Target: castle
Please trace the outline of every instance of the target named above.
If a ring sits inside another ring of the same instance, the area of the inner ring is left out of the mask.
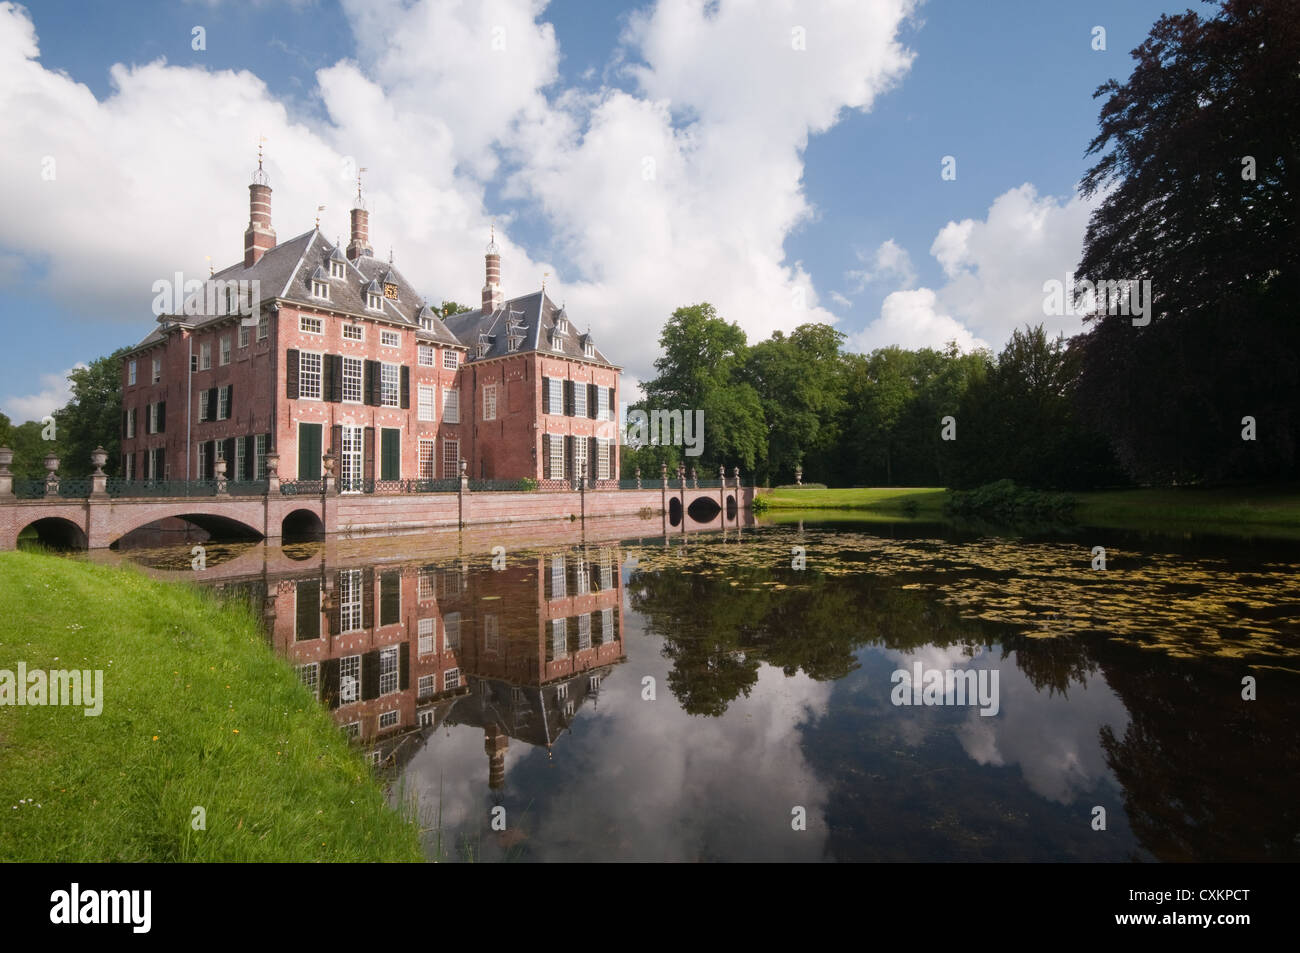
[[[249,188],[250,215],[242,261],[186,286],[183,307],[159,308],[158,326],[122,358],[122,476],[131,481],[213,480],[222,460],[230,482],[265,480],[268,453],[279,454],[278,476],[283,481],[320,481],[332,454],[339,492],[370,492],[401,481],[470,479],[558,481],[616,488],[620,463],[615,421],[621,369],[604,357],[588,333],[577,333],[566,313],[541,290],[507,300],[502,290],[500,253],[493,238],[485,253],[486,276],[480,309],[449,315],[437,313],[392,264],[375,258],[369,240],[369,217],[359,184],[346,249],[328,241],[317,227],[280,244],[272,227],[270,186],[260,161]]]

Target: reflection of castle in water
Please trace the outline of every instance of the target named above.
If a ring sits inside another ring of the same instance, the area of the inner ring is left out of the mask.
[[[369,743],[374,761],[407,761],[438,725],[471,725],[483,729],[493,789],[504,784],[506,750],[511,737],[532,745],[551,746],[589,698],[595,704],[603,677],[624,657],[621,610],[623,593],[618,546],[573,547],[530,557],[498,570],[470,568],[464,563],[324,569],[308,578],[282,579],[268,587],[267,622],[276,649],[296,666],[302,680],[331,711],[348,736]]]

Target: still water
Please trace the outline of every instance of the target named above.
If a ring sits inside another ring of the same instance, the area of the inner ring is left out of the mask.
[[[205,581],[251,598],[264,614],[270,639],[392,785],[393,799],[418,804],[430,860],[1047,860],[1074,861],[1295,860],[1300,858],[1300,604],[1300,545],[1076,530],[1006,536],[935,525],[804,523],[717,533],[601,539],[601,532],[509,539],[414,536],[290,547],[211,547]],[[154,566],[177,565],[174,548],[133,554]],[[1105,569],[1094,568],[1093,546],[1105,544]]]

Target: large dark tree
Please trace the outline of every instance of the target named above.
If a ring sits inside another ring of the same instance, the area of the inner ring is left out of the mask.
[[[1082,182],[1083,195],[1103,197],[1088,228],[1078,275],[1091,281],[1150,279],[1154,298],[1149,324],[1136,327],[1128,314],[1099,314],[1087,333],[1080,397],[1089,418],[1109,436],[1125,469],[1142,480],[1192,482],[1236,477],[1285,477],[1295,474],[1300,430],[1300,334],[1294,297],[1300,272],[1300,68],[1300,5],[1293,0],[1226,0],[1208,20],[1191,11],[1161,18],[1133,55],[1137,64],[1127,82],[1108,81],[1095,94],[1106,98],[1088,155],[1099,157]],[[1243,416],[1256,418],[1257,440],[1242,440]]]
[[[58,442],[62,456],[60,474],[67,477],[84,477],[92,471],[91,452],[101,445],[108,453],[106,472],[116,474],[120,468],[122,403],[121,386],[121,354],[127,349],[123,348],[108,356],[95,359],[88,367],[75,369],[68,374],[72,393],[67,405],[54,412]]]

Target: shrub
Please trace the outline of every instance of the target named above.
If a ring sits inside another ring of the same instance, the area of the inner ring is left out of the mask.
[[[945,510],[951,514],[967,516],[972,515],[993,516],[1006,518],[1031,516],[1036,517],[1061,517],[1070,515],[1077,501],[1074,497],[1068,494],[1028,489],[1018,486],[1010,479],[1003,479],[971,490],[953,492],[945,503]]]

